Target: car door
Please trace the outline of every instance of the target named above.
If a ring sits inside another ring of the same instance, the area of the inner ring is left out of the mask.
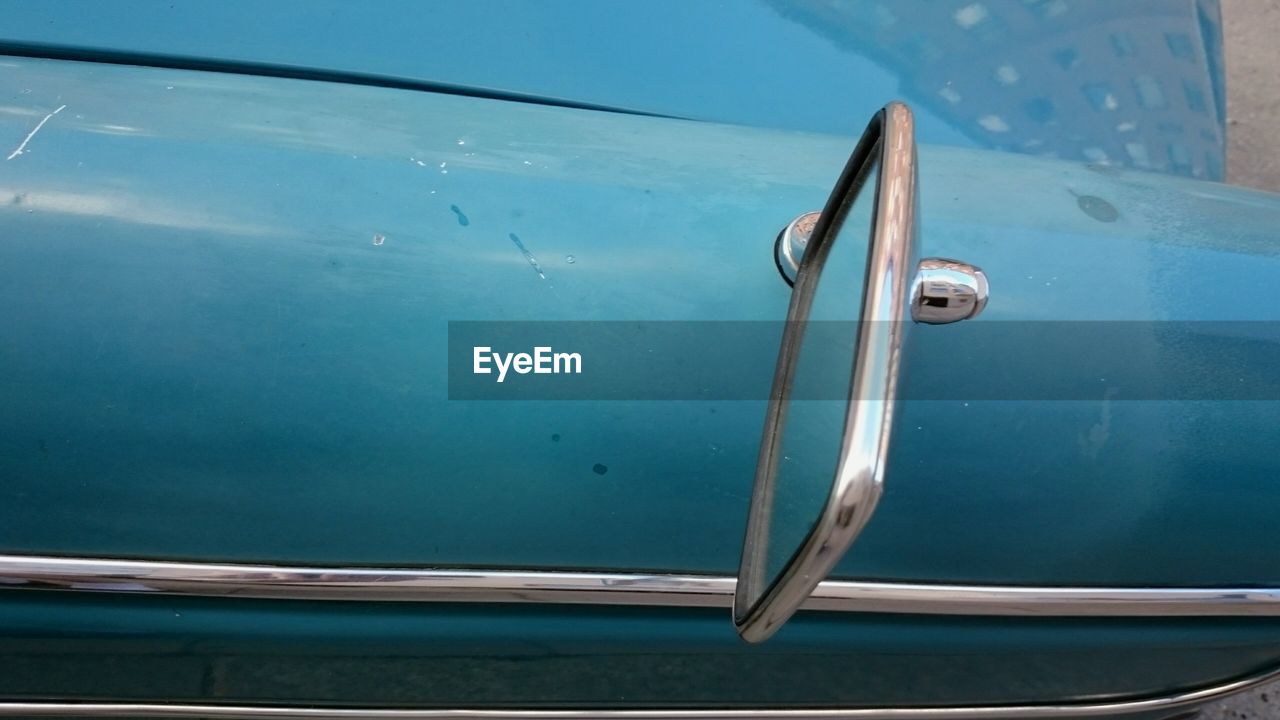
[[[11,714],[117,713],[132,702],[156,714],[200,714],[205,704],[250,708],[628,709],[947,708],[1126,702],[1232,683],[1275,663],[1279,643],[1267,448],[1272,406],[1181,397],[1137,400],[998,394],[1044,371],[1034,354],[994,367],[976,359],[966,336],[989,321],[1267,319],[1243,288],[1270,274],[1276,199],[1212,185],[1109,173],[1055,162],[932,147],[919,153],[920,255],[965,259],[991,278],[992,300],[976,322],[910,330],[879,503],[851,549],[775,638],[755,647],[738,640],[730,615],[760,446],[792,291],[775,262],[775,238],[798,215],[823,208],[857,140],[858,121],[841,137],[746,128],[534,102],[297,79],[14,58],[0,81],[13,109],[0,122],[23,150],[0,166],[4,225],[0,493],[0,691]],[[847,301],[827,320],[856,334],[807,334],[857,353],[870,226],[833,243],[855,270],[822,276]],[[530,349],[546,346],[581,354],[582,373],[480,373],[475,348]],[[840,437],[850,398],[818,385],[817,439]]]

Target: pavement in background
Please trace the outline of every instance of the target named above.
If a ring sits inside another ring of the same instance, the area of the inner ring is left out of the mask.
[[[1227,179],[1229,183],[1280,192],[1280,42],[1280,0],[1223,0],[1224,49],[1227,80]],[[1280,720],[1280,682],[1275,682],[1209,706],[1202,713],[1201,720]]]
[[[1280,43],[1280,0],[1223,0],[1224,47],[1227,82],[1227,178],[1229,183],[1280,192]]]

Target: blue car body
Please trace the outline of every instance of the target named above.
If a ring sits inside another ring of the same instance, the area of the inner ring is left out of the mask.
[[[8,5],[0,46],[0,135],[13,143],[0,167],[0,384],[0,620],[0,712],[74,714],[142,702],[140,713],[201,715],[198,706],[521,710],[877,710],[1169,714],[1280,666],[1280,574],[1276,489],[1273,307],[1261,300],[1279,268],[1280,197],[1201,180],[1222,178],[1224,125],[1216,6],[1210,3],[1045,3],[760,3],[320,4],[154,3]],[[821,208],[865,118],[895,94],[919,107],[922,251],[981,264],[994,286],[970,347],[997,347],[982,328],[1127,323],[1145,390],[1092,374],[1088,351],[1054,353],[1005,338],[997,353],[964,353],[964,338],[913,345],[881,508],[832,578],[840,592],[920,592],[918,604],[817,603],[760,648],[735,638],[722,596],[737,568],[764,408],[763,397],[464,401],[450,397],[450,321],[759,322],[766,341],[734,349],[742,368],[771,364],[790,292],[773,263],[774,236],[796,214]],[[965,606],[965,588],[1153,591],[1158,605],[1075,613],[1068,605]],[[601,602],[540,587],[486,593],[476,577],[554,578],[567,575],[610,586]],[[365,597],[340,588],[344,571],[410,589]],[[667,577],[697,589],[663,598],[640,587]],[[1218,604],[1177,611],[1178,592],[1218,597]]]

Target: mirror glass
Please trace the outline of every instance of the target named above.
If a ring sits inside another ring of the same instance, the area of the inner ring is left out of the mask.
[[[810,241],[795,290],[802,293],[807,282],[811,289],[808,321],[793,328],[797,339],[791,384],[782,395],[772,479],[757,489],[751,562],[756,563],[755,579],[747,589],[747,601],[754,607],[776,582],[813,528],[832,491],[847,416],[875,202],[879,149],[877,144],[840,207],[824,242]]]

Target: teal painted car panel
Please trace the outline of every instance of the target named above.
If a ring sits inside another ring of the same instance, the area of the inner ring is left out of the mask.
[[[763,402],[450,402],[443,368],[449,319],[560,320],[780,320],[789,292],[772,267],[772,236],[792,215],[819,206],[851,139],[317,83],[14,59],[5,70],[6,132],[17,143],[46,111],[67,104],[0,173],[5,193],[4,298],[15,311],[5,327],[3,550],[15,552],[331,564],[597,568],[733,574],[763,411]],[[1204,443],[1275,422],[1275,403],[1113,402],[1104,383],[1094,399],[1075,402],[907,402],[891,462],[885,505],[839,573],[851,577],[1027,584],[1214,586],[1278,582],[1265,433]],[[924,252],[971,258],[987,270],[998,292],[983,320],[1266,320],[1271,311],[1242,293],[1274,271],[1275,196],[1146,175],[1115,175],[1076,165],[927,147],[921,153]],[[1104,223],[1080,209],[1078,196],[1107,198],[1119,219]],[[908,390],[930,382],[928,352],[909,353]],[[940,477],[930,458],[947,457],[949,472]],[[1216,278],[1239,278],[1230,293]],[[1233,478],[1226,491],[1207,477]]]
[[[136,62],[189,64],[217,62],[318,72],[337,71],[531,94],[733,124],[846,134],[891,98],[900,97],[913,105],[922,142],[994,149],[1127,166],[1221,180],[1225,153],[1225,87],[1222,68],[1220,13],[1217,0],[1127,0],[1123,3],[1004,0],[965,3],[924,0],[751,0],[741,2],[522,0],[383,0],[374,7],[345,0],[277,0],[267,5],[251,0],[134,0],[97,3],[57,0],[35,3],[8,0],[0,4],[6,21],[0,31],[0,50],[94,60],[131,54]]]
[[[764,402],[449,402],[444,365],[448,320],[781,320],[789,294],[772,261],[773,236],[793,216],[820,206],[854,139],[318,82],[15,58],[0,61],[0,135],[22,152],[0,164],[0,302],[8,311],[0,332],[0,547],[4,552],[365,565],[638,569],[731,574],[736,568]],[[727,613],[704,611],[304,603],[66,595],[15,590],[0,597],[0,688],[5,696],[450,705],[946,704],[1140,695],[1211,683],[1275,663],[1279,628],[1273,620],[1030,620],[805,614],[762,649],[737,643]],[[1060,585],[1278,585],[1270,449],[1276,402],[1117,402],[1103,383],[1091,401],[905,402],[881,508],[837,574],[848,577]],[[981,321],[1274,320],[1254,294],[1280,267],[1275,246],[1280,197],[1212,184],[968,149],[921,148],[923,252],[972,260],[992,278],[993,299]],[[906,382],[929,385],[928,355],[916,353]],[[577,695],[560,682],[572,675],[592,682]],[[90,671],[105,656],[121,674]],[[932,667],[937,683],[911,682]]]
[[[314,603],[14,591],[0,594],[0,694],[7,699],[94,699],[364,706],[553,708],[870,707],[1029,703],[1154,695],[1233,679],[1273,665],[1280,632],[1276,619],[1094,619],[968,618],[802,613],[768,643],[752,647],[738,640],[725,610],[612,608],[582,606]]]

